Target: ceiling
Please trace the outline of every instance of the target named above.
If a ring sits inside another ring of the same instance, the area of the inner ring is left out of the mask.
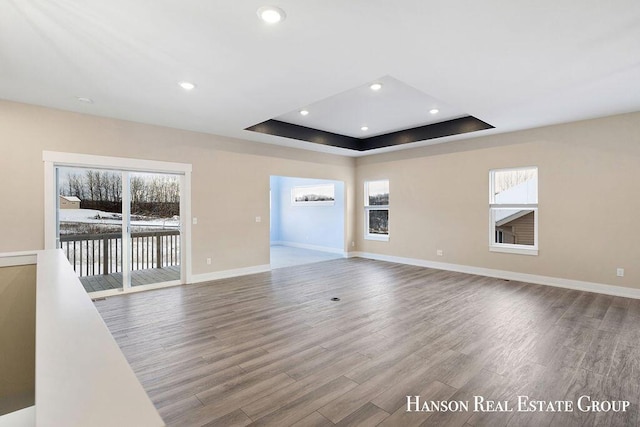
[[[417,93],[443,104],[442,113],[471,115],[496,127],[471,134],[479,136],[640,110],[640,4],[637,0],[504,2],[495,0],[439,2],[410,0],[392,3],[380,0],[285,0],[275,3],[287,13],[285,21],[272,26],[259,20],[255,11],[267,3],[249,0],[186,0],[88,1],[2,0],[0,4],[0,98],[84,113],[216,134],[249,140],[353,156],[365,153],[245,130],[251,126],[274,118],[294,116],[296,111],[324,102],[340,119],[306,118],[325,122],[341,133],[356,135],[365,120],[371,136],[378,133],[378,128],[395,129],[406,127],[412,113],[399,114],[396,107],[380,105],[372,120],[354,113],[355,97],[331,104],[343,94],[359,90],[380,79],[390,79],[383,89],[397,87],[395,104],[411,111]],[[366,151],[370,154],[471,137],[457,135]],[[178,86],[179,81],[192,81],[198,87],[188,92]],[[78,97],[91,98],[93,103],[78,102]],[[400,94],[407,86],[416,92]]]
[[[364,138],[383,134],[408,128],[467,116],[466,112],[458,110],[390,76],[383,76],[365,84],[303,107],[309,113],[304,116],[299,113],[304,109],[299,108],[275,118],[280,121],[313,128],[357,138]],[[381,84],[381,88],[374,91],[369,86],[374,83]],[[430,109],[438,109],[438,114],[429,114]],[[366,130],[361,130],[362,126],[367,126]]]

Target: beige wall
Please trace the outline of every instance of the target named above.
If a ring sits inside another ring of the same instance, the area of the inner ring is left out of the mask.
[[[640,254],[636,240],[640,233],[635,217],[640,208],[640,113],[630,114],[473,139],[353,159],[215,136],[0,101],[0,173],[5,199],[16,201],[0,210],[0,252],[43,248],[43,150],[193,163],[192,210],[199,223],[193,226],[193,274],[199,274],[269,263],[269,175],[275,175],[344,180],[347,191],[345,249],[352,250],[350,242],[355,239],[359,251],[640,288]],[[489,169],[530,165],[539,166],[539,229],[540,251],[538,257],[488,252],[488,175]],[[363,180],[390,178],[391,191],[390,242],[363,241]],[[616,267],[625,267],[625,278],[615,277]],[[444,257],[436,257],[436,248],[444,250]],[[211,266],[205,264],[207,256],[214,260]],[[255,224],[255,215],[264,219]]]
[[[364,180],[388,178],[390,182],[390,242],[363,241],[363,207],[358,202],[356,227],[359,251],[593,282],[640,288],[640,229],[636,218],[640,208],[640,113],[629,114],[480,138],[361,158],[357,160],[357,200],[362,200]],[[537,165],[539,169],[539,256],[531,256],[488,252],[488,179],[490,169]],[[616,267],[625,267],[625,278],[616,277]],[[436,249],[444,250],[444,257],[436,256]]]
[[[193,274],[199,274],[265,264],[269,264],[269,175],[277,175],[340,180],[345,182],[347,201],[345,211],[345,245],[353,240],[353,199],[354,161],[350,158],[245,141],[198,133],[72,113],[23,104],[0,101],[0,177],[3,199],[16,201],[0,210],[0,252],[39,249],[44,245],[43,189],[44,185],[42,151],[46,150],[189,163],[193,164],[192,185],[192,215],[198,218],[198,224],[193,226]],[[257,215],[263,218],[261,223],[254,222]],[[208,257],[212,257],[212,265],[205,265]]]
[[[0,415],[34,405],[35,379],[35,313],[36,265],[31,265],[0,268],[0,379]]]

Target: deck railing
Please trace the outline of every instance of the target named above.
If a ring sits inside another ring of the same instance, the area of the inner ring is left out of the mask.
[[[63,251],[79,277],[102,274],[106,275],[122,271],[122,233],[106,233],[104,234],[84,234],[60,235],[60,247]],[[135,232],[131,233],[131,270],[139,270],[180,265],[180,230],[162,230],[156,231]]]

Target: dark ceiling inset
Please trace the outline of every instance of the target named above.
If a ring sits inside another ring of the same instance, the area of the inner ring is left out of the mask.
[[[357,138],[329,132],[272,119],[247,128],[246,130],[331,146],[353,150],[364,151],[386,147],[395,146],[420,141],[467,133],[494,128],[495,127],[472,116],[464,117],[393,132],[367,138]]]

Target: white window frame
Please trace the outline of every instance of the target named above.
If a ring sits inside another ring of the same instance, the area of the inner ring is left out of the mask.
[[[538,233],[539,229],[538,224],[539,219],[538,210],[538,199],[535,203],[519,204],[511,204],[495,203],[494,186],[495,172],[505,172],[531,169],[535,169],[539,179],[539,169],[537,166],[526,166],[528,167],[506,168],[493,169],[489,171],[489,251],[494,252],[538,256]],[[520,209],[533,211],[534,217],[534,245],[527,245],[503,243],[496,243],[496,233],[494,211],[499,208],[506,209]],[[538,181],[538,192],[539,190],[539,180]]]
[[[386,205],[377,205],[369,206],[369,184],[375,182],[387,181],[389,184],[389,179],[378,179],[376,180],[364,181],[364,211],[365,215],[364,226],[364,240],[389,241],[390,231],[390,227],[388,223],[388,230],[387,234],[375,234],[369,233],[369,229],[370,211],[387,211],[389,216],[389,208],[390,202]]]

